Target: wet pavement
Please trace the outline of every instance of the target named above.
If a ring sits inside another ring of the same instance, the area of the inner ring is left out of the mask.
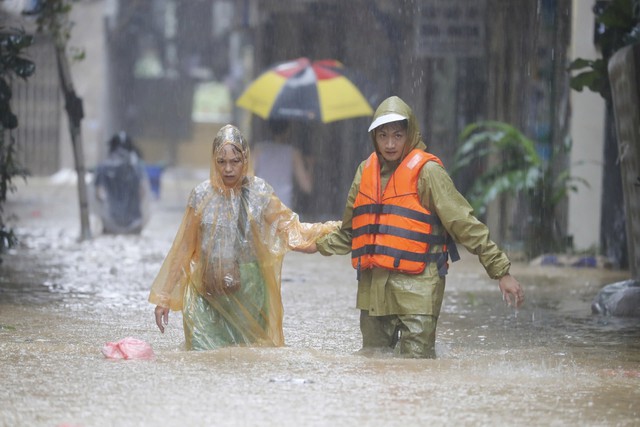
[[[231,348],[205,352],[184,352],[180,313],[172,313],[166,334],[161,335],[154,324],[152,307],[147,301],[148,290],[178,227],[190,188],[206,176],[206,172],[169,171],[163,177],[160,199],[153,202],[153,216],[141,236],[103,236],[95,230],[93,240],[79,242],[77,191],[72,179],[62,173],[52,178],[31,179],[10,196],[4,211],[22,241],[19,247],[6,254],[0,270],[0,426],[300,426],[510,425],[541,425],[632,426],[640,424],[640,322],[636,319],[618,319],[590,315],[590,301],[603,285],[628,278],[628,273],[589,268],[535,267],[515,263],[511,272],[525,285],[527,304],[517,312],[502,303],[496,282],[488,279],[478,262],[468,254],[451,268],[438,330],[437,360],[403,360],[380,355],[368,358],[356,353],[361,344],[355,305],[356,282],[348,258],[288,253],[283,269],[284,331],[287,345],[282,348]],[[149,342],[157,356],[151,361],[109,361],[100,353],[103,344],[130,336]]]

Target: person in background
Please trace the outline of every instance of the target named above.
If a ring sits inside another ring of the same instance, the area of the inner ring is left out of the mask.
[[[173,243],[152,285],[149,300],[155,306],[155,317],[158,328],[164,333],[170,310],[182,310],[186,349],[191,350],[208,350],[237,345],[284,346],[282,325],[283,311],[281,296],[281,268],[284,255],[290,250],[304,251],[318,238],[337,228],[340,222],[312,223],[301,223],[297,214],[283,204],[265,180],[248,174],[250,155],[248,143],[237,127],[226,125],[219,130],[212,144],[210,178],[197,185],[191,192],[183,218]]]
[[[490,238],[488,228],[474,216],[471,206],[458,191],[438,158],[427,152],[411,108],[399,97],[393,96],[380,103],[369,129],[374,151],[358,168],[348,195],[341,227],[316,242],[308,251],[318,250],[322,255],[351,254],[352,264],[356,270],[358,283],[357,306],[360,311],[360,325],[365,353],[378,349],[392,349],[398,356],[413,358],[435,358],[436,325],[442,304],[449,258],[454,262],[458,257],[454,241],[460,243],[470,252],[476,255],[490,277],[497,280],[503,298],[511,306],[520,307],[524,300],[524,292],[519,282],[509,274],[510,260]]]
[[[300,149],[290,143],[290,127],[288,122],[284,120],[269,120],[268,125],[273,139],[256,143],[253,149],[253,167],[255,175],[264,179],[272,185],[276,194],[285,205],[294,209],[294,190],[296,185],[303,194],[310,194],[313,189],[313,171],[311,166],[304,158]]]
[[[113,135],[109,141],[109,148],[107,158],[97,166],[94,181],[95,209],[102,222],[102,230],[104,234],[140,234],[149,219],[150,189],[150,183],[145,164],[138,150],[130,136],[125,131]]]

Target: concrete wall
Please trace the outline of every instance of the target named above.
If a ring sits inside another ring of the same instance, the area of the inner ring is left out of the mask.
[[[70,62],[71,70],[76,93],[82,98],[85,116],[82,122],[82,133],[85,164],[89,168],[94,166],[106,151],[106,141],[109,135],[104,135],[103,129],[104,113],[104,91],[106,79],[105,73],[106,69],[104,62],[105,57],[103,24],[107,1],[75,2],[71,14],[71,20],[75,23],[72,32],[72,37],[69,43],[69,47],[83,49],[85,53],[85,57],[82,61]],[[61,118],[60,137],[61,168],[75,168],[67,115],[63,114]]]
[[[573,148],[571,154],[571,174],[589,181],[590,189],[580,185],[578,193],[570,193],[568,213],[568,231],[573,237],[575,250],[584,250],[598,246],[600,227],[600,204],[602,192],[602,183],[605,106],[603,98],[598,94],[586,90],[582,92],[572,91],[570,99],[571,107],[571,127],[570,132],[573,142]],[[596,50],[593,43],[594,15],[591,9],[593,5],[593,1],[574,0],[570,58],[596,59],[601,56]]]

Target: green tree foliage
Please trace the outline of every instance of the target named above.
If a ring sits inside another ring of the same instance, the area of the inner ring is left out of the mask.
[[[69,47],[68,43],[71,37],[71,32],[74,25],[70,18],[70,14],[74,3],[78,2],[78,0],[42,0],[37,3],[37,8],[24,13],[27,15],[35,16],[37,31],[51,35],[57,47],[63,50],[69,50],[68,54],[74,59],[83,59],[84,55],[84,51],[73,47]]]
[[[578,190],[578,183],[588,184],[585,180],[570,176],[567,170],[556,172],[553,165],[570,151],[571,145],[569,138],[562,146],[553,149],[548,159],[543,159],[538,153],[535,142],[524,135],[516,128],[506,123],[494,121],[481,121],[467,126],[460,135],[461,142],[455,156],[452,173],[454,174],[476,162],[483,162],[487,167],[477,178],[466,196],[477,214],[485,214],[487,205],[501,195],[508,194],[517,197],[523,197],[528,201],[529,213],[526,230],[525,247],[528,257],[534,257],[545,252],[565,250],[565,239],[560,232],[556,217],[556,208],[567,197],[569,192]]]
[[[579,72],[571,77],[570,84],[571,88],[577,91],[581,91],[585,88],[593,92],[598,93],[607,101],[611,101],[611,91],[609,85],[608,71],[607,64],[612,55],[621,48],[628,45],[640,42],[640,0],[613,0],[609,2],[598,2],[593,9],[597,25],[596,38],[597,44],[601,50],[603,58],[599,59],[588,59],[578,58],[569,65],[569,72]]]
[[[25,51],[32,43],[32,37],[20,29],[16,29],[0,27],[0,253],[13,246],[17,241],[12,229],[7,227],[2,216],[4,206],[8,192],[16,190],[12,181],[14,177],[19,176],[26,178],[26,171],[20,166],[15,157],[16,148],[14,138],[10,131],[18,127],[18,120],[11,108],[11,100],[12,96],[11,83],[12,79],[16,77],[26,80],[35,72],[35,64],[24,56]]]

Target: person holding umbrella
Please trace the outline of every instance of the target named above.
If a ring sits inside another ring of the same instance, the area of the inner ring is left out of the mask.
[[[348,196],[341,227],[307,248],[308,253],[317,250],[323,255],[350,254],[358,278],[357,307],[360,311],[360,324],[364,352],[380,349],[393,349],[398,356],[413,358],[435,358],[436,325],[442,304],[449,258],[453,261],[459,259],[454,240],[477,256],[491,278],[499,280],[498,285],[504,299],[510,306],[520,307],[524,300],[523,286],[509,273],[510,261],[490,238],[488,228],[475,217],[469,204],[458,191],[438,158],[427,152],[411,108],[399,97],[393,96],[383,101],[376,111],[369,130],[375,151],[358,168]]]
[[[236,105],[253,113],[266,120],[284,120],[315,121],[326,123],[358,117],[371,116],[373,111],[367,100],[350,76],[351,72],[339,61],[330,59],[312,61],[303,57],[295,60],[278,63],[270,67],[262,73],[247,87],[236,101]]]
[[[306,159],[299,148],[295,146],[289,141],[290,129],[290,123],[286,120],[272,120],[267,121],[272,138],[255,144],[253,148],[253,167],[255,175],[264,179],[272,185],[276,194],[285,205],[294,209],[294,183],[306,195],[310,194],[313,188],[313,171],[311,162]]]
[[[305,251],[318,238],[337,228],[340,222],[312,223],[301,223],[297,215],[280,201],[269,184],[261,178],[248,175],[249,147],[239,129],[227,124],[219,130],[212,144],[210,178],[197,185],[191,192],[185,213],[173,243],[151,287],[149,301],[155,305],[155,317],[158,328],[164,333],[170,310],[182,310],[186,349],[191,350],[206,350],[235,345],[280,346],[285,345],[282,326],[283,312],[280,290],[281,280],[280,274],[284,254],[289,250]]]

